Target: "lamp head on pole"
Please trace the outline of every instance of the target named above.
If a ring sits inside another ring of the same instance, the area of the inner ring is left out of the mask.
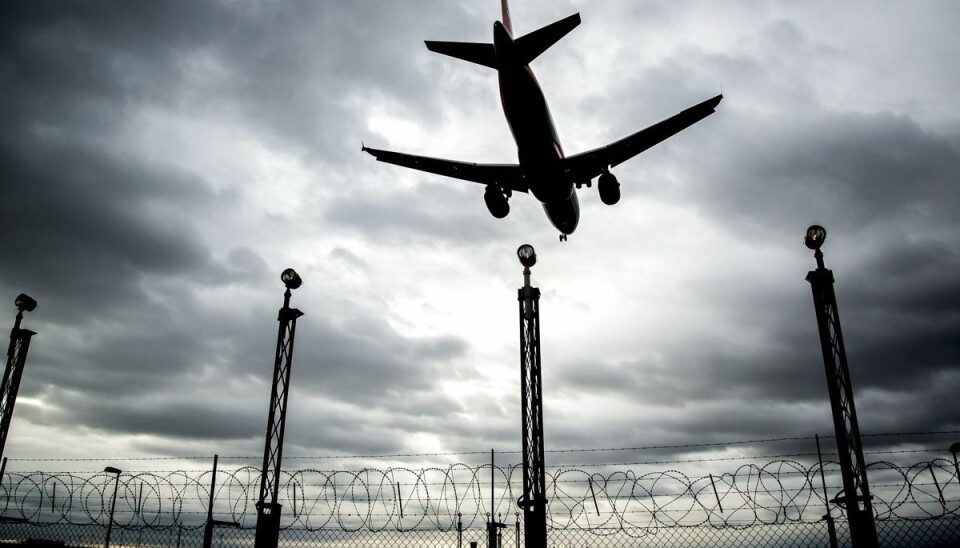
[[[523,244],[518,248],[517,253],[521,265],[528,269],[536,264],[537,260],[535,251],[532,245],[528,244]]]
[[[22,293],[16,297],[15,302],[18,311],[23,312],[23,311],[32,312],[37,306],[37,301],[28,295]]]
[[[118,475],[122,473],[123,472],[119,469],[114,467],[109,466],[104,468],[104,472]]]
[[[813,225],[808,228],[804,237],[804,244],[807,248],[815,251],[819,250],[825,241],[827,234],[826,229],[819,225]]]
[[[281,275],[281,279],[287,288],[291,290],[299,288],[303,282],[301,278],[294,269],[288,268],[283,271]]]

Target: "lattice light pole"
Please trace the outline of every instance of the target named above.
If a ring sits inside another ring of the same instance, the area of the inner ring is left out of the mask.
[[[878,544],[871,500],[862,450],[861,439],[855,407],[853,389],[846,357],[837,305],[833,287],[834,280],[832,271],[825,268],[821,249],[826,237],[826,229],[814,224],[807,231],[804,242],[808,248],[815,251],[817,269],[808,273],[806,279],[811,285],[832,411],[843,484],[843,494],[832,501],[843,506],[846,510],[850,528],[852,545],[856,548],[876,548]]]
[[[268,419],[259,498],[257,504],[257,521],[255,541],[255,548],[276,548],[278,543],[282,505],[277,502],[280,484],[281,462],[290,378],[292,367],[296,320],[304,314],[299,310],[290,307],[291,290],[296,289],[302,285],[301,277],[292,269],[288,268],[282,273],[281,278],[286,287],[283,306],[279,311],[279,326],[270,405]]]
[[[28,352],[31,339],[35,332],[20,328],[24,311],[31,312],[37,307],[37,301],[26,294],[20,294],[15,300],[15,304],[18,310],[14,326],[11,331],[6,363],[2,381],[0,385],[0,456],[4,454],[5,445]]]
[[[522,431],[523,451],[523,492],[518,504],[524,511],[524,536],[526,548],[545,548],[547,544],[546,525],[546,507],[542,395],[539,320],[539,289],[530,286],[530,269],[536,262],[536,255],[533,247],[525,243],[517,249],[518,258],[524,267],[524,286],[518,292],[520,320]]]

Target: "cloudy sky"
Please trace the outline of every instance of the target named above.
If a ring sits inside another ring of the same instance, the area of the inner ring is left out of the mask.
[[[509,218],[494,220],[482,204],[483,186],[382,165],[360,151],[361,141],[371,146],[470,161],[514,163],[516,150],[501,112],[495,72],[426,51],[423,39],[488,41],[500,8],[495,0],[165,2],[4,2],[0,10],[0,293],[12,326],[15,295],[29,292],[41,305],[23,323],[36,332],[5,453],[11,458],[261,455],[284,267],[294,267],[306,281],[292,302],[307,314],[299,321],[285,455],[339,455],[516,450],[520,448],[516,247],[531,242],[539,252],[532,282],[540,288],[546,448],[635,447],[833,433],[807,273],[816,264],[800,239],[810,223],[827,227],[826,263],[833,270],[863,432],[951,431],[960,427],[960,223],[960,114],[957,109],[960,4],[949,2],[719,2],[513,0],[514,31],[520,35],[579,11],[584,23],[533,63],[568,155],[601,146],[719,93],[726,96],[715,115],[616,169],[625,197],[613,208],[602,205],[594,189],[581,190],[581,227],[563,244],[531,196],[515,196]]]

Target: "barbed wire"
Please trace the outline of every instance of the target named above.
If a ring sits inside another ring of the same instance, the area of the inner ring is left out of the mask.
[[[769,525],[818,522],[828,506],[840,515],[840,509],[823,498],[819,466],[790,459],[777,459],[761,463],[744,463],[728,473],[690,475],[677,469],[641,473],[624,465],[618,470],[599,471],[582,468],[552,468],[548,474],[548,515],[551,528],[591,531],[703,526]],[[518,511],[515,501],[522,491],[522,469],[519,464],[503,466],[455,464],[445,467],[342,470],[301,469],[284,472],[279,501],[284,507],[284,527],[376,532],[386,530],[452,530],[459,520],[466,527],[482,527],[490,515],[514,516]],[[114,475],[106,473],[44,472],[7,472],[0,486],[0,517],[21,519],[34,523],[79,525],[104,524],[114,493]],[[123,527],[195,527],[205,520],[212,471],[123,472],[116,493],[116,522]],[[938,458],[904,466],[881,460],[868,465],[874,496],[873,506],[879,520],[960,517],[960,485],[952,459]],[[255,523],[260,469],[248,466],[217,472],[214,511],[216,519],[250,527]],[[824,466],[829,491],[836,494],[841,488],[839,465],[831,461]],[[492,480],[494,489],[493,500],[489,499]]]
[[[697,443],[693,444],[666,444],[630,447],[594,448],[575,448],[544,450],[548,454],[617,452],[634,451],[644,451],[668,449],[695,449],[793,441],[813,441],[815,436],[800,436]],[[318,455],[284,456],[284,460],[334,460],[406,458],[470,456],[489,455],[489,450],[481,451],[402,453],[392,454],[342,455]],[[193,455],[187,456],[122,457],[76,457],[10,458],[8,462],[111,462],[115,461],[134,462],[193,460],[211,460],[214,455]],[[960,430],[941,430],[939,431],[923,431],[880,433],[861,433],[861,438],[882,437],[911,437],[960,434]],[[260,460],[262,456],[236,456],[218,456],[222,460]],[[520,450],[504,450],[495,452],[500,455],[521,454]],[[834,439],[835,435],[820,435],[819,439]]]

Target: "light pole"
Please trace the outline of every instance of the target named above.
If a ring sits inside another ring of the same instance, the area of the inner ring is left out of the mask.
[[[105,473],[115,474],[115,485],[113,493],[106,536],[104,548],[109,548],[111,537],[114,518],[114,514],[119,481],[119,476],[122,472],[121,470],[114,467],[107,466],[104,470]]]
[[[846,357],[837,305],[833,287],[833,273],[824,266],[823,255],[820,249],[826,238],[826,230],[818,224],[808,227],[804,240],[806,247],[814,251],[817,269],[808,273],[806,279],[811,285],[832,412],[843,485],[843,494],[830,501],[845,507],[850,528],[851,540],[854,548],[876,548],[878,544],[871,500],[862,450],[861,439],[854,401],[854,394]]]
[[[26,294],[19,294],[14,301],[18,311],[13,329],[11,330],[6,363],[0,388],[0,456],[4,454],[5,445],[27,356],[31,339],[35,332],[20,327],[23,317],[23,313],[33,311],[37,306],[37,301]]]
[[[546,508],[543,421],[540,347],[539,338],[539,289],[530,285],[530,268],[536,264],[537,258],[534,248],[527,243],[517,249],[518,259],[523,267],[524,285],[518,292],[520,323],[522,431],[523,453],[523,492],[518,503],[524,513],[524,535],[526,548],[545,548],[547,540],[546,529]]]
[[[277,502],[281,470],[281,462],[290,378],[292,367],[296,320],[304,314],[299,310],[290,307],[291,291],[300,287],[303,283],[301,278],[291,267],[281,273],[281,279],[286,287],[283,306],[278,313],[279,326],[276,350],[271,397],[268,419],[259,499],[257,503],[257,520],[255,540],[255,548],[277,548],[278,542],[282,506]]]

